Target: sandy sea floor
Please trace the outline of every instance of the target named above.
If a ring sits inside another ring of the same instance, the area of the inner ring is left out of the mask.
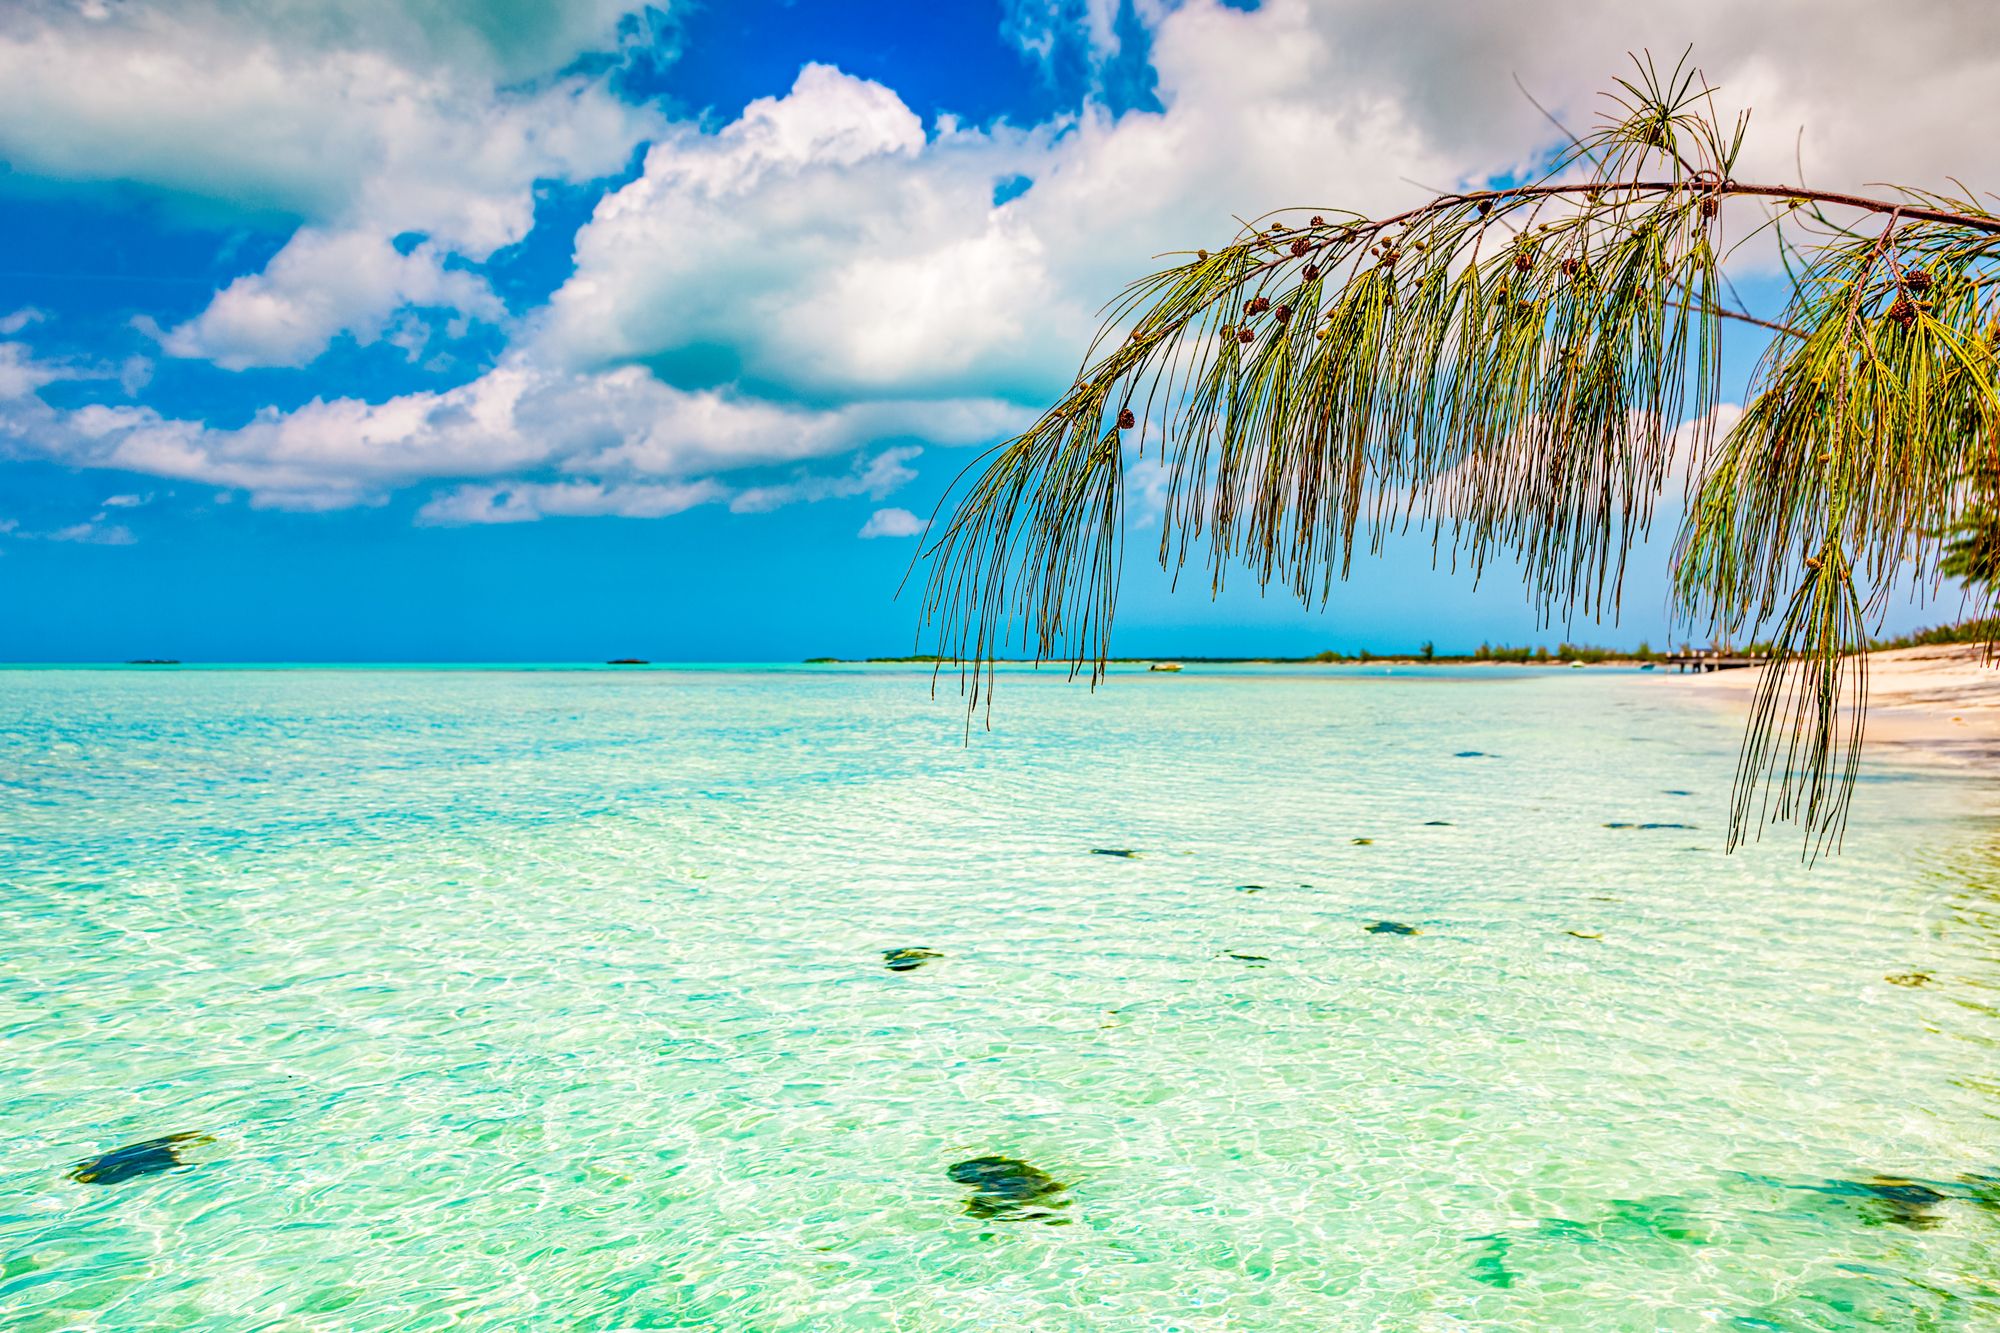
[[[1720,682],[1676,682],[1655,671],[1372,668],[1123,671],[1098,691],[1007,671],[987,734],[919,669],[0,671],[0,1038],[0,1327],[30,1333],[185,1328],[214,1333],[668,1328],[723,1333],[1297,1333],[1301,1330],[1989,1330],[2000,1326],[2000,799],[1967,769],[1870,762],[1840,856],[1805,865],[1794,830],[1721,854],[1739,728]]]

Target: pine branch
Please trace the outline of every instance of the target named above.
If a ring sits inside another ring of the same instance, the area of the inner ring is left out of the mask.
[[[1844,663],[1904,571],[1932,569],[1940,533],[1964,501],[1968,441],[1996,438],[1995,310],[1983,293],[2000,257],[2000,220],[1969,199],[1911,191],[1887,199],[1733,180],[1746,122],[1724,131],[1696,74],[1641,65],[1596,133],[1574,142],[1539,183],[1441,195],[1384,219],[1326,212],[1298,225],[1249,225],[1231,244],[1138,280],[1115,302],[1076,382],[1036,424],[995,451],[933,523],[924,611],[943,657],[965,664],[969,708],[990,697],[993,661],[1011,651],[1102,675],[1115,606],[1127,459],[1157,447],[1168,480],[1158,559],[1178,570],[1205,549],[1214,590],[1237,565],[1311,604],[1351,573],[1354,553],[1412,525],[1431,532],[1440,556],[1478,576],[1496,559],[1517,563],[1543,618],[1616,612],[1628,552],[1646,533],[1669,478],[1691,466],[1691,504],[1675,553],[1680,609],[1731,635],[1776,618],[1780,650],[1746,734],[1730,845],[1765,818],[1798,819],[1820,847],[1838,839],[1855,770],[1864,681]],[[1784,201],[1775,226],[1795,284],[1781,321],[1726,307],[1721,235],[1725,207],[1734,199]],[[1743,417],[1722,442],[1714,438],[1723,321],[1773,333]],[[1873,231],[1830,221],[1829,208],[1881,220]]]

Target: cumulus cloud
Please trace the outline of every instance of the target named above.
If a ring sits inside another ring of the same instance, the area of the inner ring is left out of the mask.
[[[965,445],[1009,434],[1074,373],[1102,301],[1169,251],[1224,239],[1243,217],[1288,204],[1388,211],[1438,189],[1532,166],[1558,136],[1515,86],[1514,75],[1570,124],[1586,125],[1629,50],[1650,47],[1670,62],[1691,42],[1726,106],[1756,108],[1744,174],[1791,175],[1795,148],[1813,185],[2000,177],[2000,147],[1963,114],[1993,77],[2000,10],[1933,0],[1900,8],[1896,42],[1879,43],[1880,9],[1852,0],[1777,0],[1754,11],[1718,0],[1665,0],[1653,6],[1412,6],[1405,0],[1270,0],[1252,12],[1210,0],[1009,0],[1010,35],[1048,59],[1067,40],[1098,66],[1143,47],[1152,61],[1152,109],[1114,115],[1101,96],[1042,126],[925,124],[890,87],[816,63],[726,124],[677,123],[619,103],[603,80],[564,74],[576,53],[618,42],[620,6],[189,0],[175,6],[18,4],[0,16],[0,157],[44,177],[130,179],[306,220],[264,271],[231,282],[201,314],[160,334],[164,351],[236,367],[306,364],[341,333],[422,354],[428,330],[413,308],[502,324],[512,341],[499,366],[458,387],[373,401],[329,396],[225,430],[130,404],[57,410],[37,391],[76,372],[0,341],[0,428],[44,456],[243,490],[258,504],[314,508],[373,502],[414,483],[445,484],[423,509],[426,522],[498,522],[568,514],[664,514],[702,503],[749,510],[819,498],[886,497],[912,470],[906,442]],[[605,196],[575,239],[575,271],[544,310],[510,321],[475,266],[532,225],[532,182],[606,175],[650,140],[639,177]],[[1156,521],[1160,474],[1134,472],[1135,522]],[[1860,71],[1895,100],[1854,93]],[[21,333],[31,313],[0,320],[0,337]]]
[[[1915,0],[1897,7],[1892,40],[1884,41],[1883,10],[1866,0],[1775,0],[1751,7],[1722,0],[1669,0],[1643,6],[1579,6],[1548,0],[1506,5],[1412,6],[1399,0],[1291,0],[1274,8],[1294,13],[1327,54],[1325,72],[1348,96],[1392,101],[1420,135],[1476,171],[1520,161],[1524,146],[1549,140],[1549,126],[1520,93],[1516,80],[1579,127],[1605,107],[1600,94],[1631,68],[1630,53],[1648,51],[1667,70],[1687,51],[1719,91],[1718,109],[1755,109],[1741,175],[1794,176],[1800,160],[1811,185],[1845,189],[1886,180],[1945,187],[1949,176],[1988,181],[2000,166],[2000,145],[1970,129],[1964,114],[2000,65],[2000,9],[1952,0]],[[1161,27],[1166,44],[1176,46],[1232,25],[1212,11],[1183,26],[1170,21]]]
[[[161,348],[172,356],[208,358],[227,369],[308,365],[339,333],[348,332],[363,346],[382,337],[394,312],[410,307],[442,307],[467,318],[499,322],[506,311],[483,278],[461,269],[445,268],[446,253],[428,241],[404,252],[382,235],[354,230],[331,232],[309,227],[298,230],[261,273],[240,277],[219,293],[201,314],[161,336]]]
[[[1396,172],[1438,165],[1377,109],[1323,105],[1309,61],[1255,97],[1202,95],[1163,114],[1112,118],[1094,109],[1072,124],[973,132],[946,125],[928,141],[890,90],[823,67],[808,67],[784,98],[763,100],[718,134],[672,136],[650,149],[641,177],[607,198],[576,240],[577,272],[555,296],[535,344],[550,359],[583,366],[726,347],[744,376],[810,395],[993,392],[1032,399],[1073,370],[1100,301],[1162,249],[1234,228],[1228,213],[1299,188],[1301,160],[1379,203]],[[1022,175],[1033,184],[996,207],[995,184]],[[1243,153],[1232,137],[1258,145]]]
[[[11,6],[0,13],[0,154],[18,171],[67,180],[130,180],[238,207],[295,214],[310,224],[262,275],[229,286],[206,314],[170,334],[165,346],[175,355],[209,355],[232,367],[302,364],[343,329],[369,339],[405,304],[445,304],[485,319],[498,307],[481,282],[443,267],[446,254],[479,261],[524,237],[532,224],[534,181],[591,179],[616,170],[657,122],[651,114],[620,102],[601,81],[572,77],[519,81],[559,68],[591,44],[614,41],[620,5],[404,5],[368,0],[338,5],[209,0],[85,7],[51,2]],[[415,232],[427,242],[410,256],[389,252],[390,238]]]
[[[424,232],[478,256],[520,237],[530,203],[523,190],[535,177],[598,174],[616,168],[636,138],[629,131],[646,120],[598,84],[571,78],[510,90],[522,70],[490,50],[500,23],[447,21],[453,9],[469,15],[479,6],[281,3],[273,5],[196,0],[170,5],[140,2],[105,7],[102,18],[68,2],[13,5],[0,14],[0,151],[17,169],[65,180],[132,180],[251,209],[279,210],[322,222],[361,216]],[[530,64],[559,65],[585,47],[557,42],[609,37],[607,23],[549,26],[550,41]],[[389,16],[420,10],[431,17],[397,24]],[[435,40],[410,40],[427,24]]]
[[[925,526],[925,522],[907,509],[897,508],[883,508],[873,512],[858,533],[862,539],[910,537],[921,533]]]
[[[537,346],[554,361],[584,366],[710,346],[730,349],[744,375],[823,390],[934,389],[986,355],[1013,356],[1026,327],[1008,311],[1048,291],[1018,239],[986,226],[996,154],[988,136],[953,134],[931,145],[919,120],[890,89],[822,65],[808,65],[784,97],[759,99],[717,134],[684,127],[650,149],[640,178],[604,199],[576,240],[577,270],[554,299]]]
[[[811,396],[988,391],[1032,400],[1073,372],[1102,300],[1163,252],[1233,233],[1235,214],[1336,194],[1358,207],[1382,206],[1411,192],[1403,177],[1455,179],[1464,167],[1418,134],[1391,98],[1348,94],[1333,76],[1337,52],[1303,5],[1279,1],[1252,15],[1200,3],[1160,14],[1154,43],[1163,111],[1113,117],[1094,104],[1072,119],[1032,129],[967,130],[945,121],[928,140],[891,90],[822,66],[807,67],[784,98],[762,99],[721,132],[668,134],[649,150],[641,177],[606,198],[576,240],[576,273],[555,296],[533,343],[549,359],[583,367],[649,356],[668,367],[707,348],[724,347],[745,377]],[[1029,186],[996,205],[995,185],[1019,178]]]
[[[86,27],[121,26],[131,33],[170,33],[188,30],[292,50],[368,50],[407,65],[440,65],[471,70],[510,83],[564,67],[580,51],[601,49],[620,40],[621,19],[637,7],[633,0],[566,0],[561,4],[524,3],[514,0],[322,0],[140,0],[12,0],[22,17]]]
[[[996,437],[1020,423],[1020,409],[991,399],[944,403],[886,401],[824,409],[777,405],[718,390],[687,391],[666,385],[638,366],[586,374],[547,371],[516,359],[454,390],[405,394],[377,404],[355,399],[318,399],[292,412],[265,411],[241,427],[224,430],[141,406],[99,404],[59,410],[28,390],[8,395],[10,365],[18,381],[31,386],[52,374],[31,360],[8,360],[10,344],[0,344],[0,432],[39,454],[79,466],[109,468],[246,490],[257,505],[312,510],[377,502],[397,488],[428,478],[478,478],[552,471],[595,482],[671,480],[841,455],[883,439],[919,438],[953,446]],[[803,480],[731,493],[749,510],[836,494],[880,494],[907,479],[912,448],[886,450],[845,477]],[[514,512],[580,512],[588,494],[524,491]],[[625,500],[647,505],[649,492],[607,490],[606,513]],[[556,497],[568,510],[543,507],[538,496]]]
[[[899,392],[1045,394],[1074,368],[1101,301],[1148,267],[1158,252],[1209,243],[1270,207],[1327,204],[1383,211],[1439,188],[1531,167],[1557,135],[1515,85],[1514,74],[1574,125],[1592,124],[1609,81],[1632,71],[1627,52],[1649,45],[1670,64],[1691,41],[1727,105],[1755,105],[1754,148],[1744,169],[1790,176],[1800,125],[1807,176],[1831,187],[1899,176],[1937,184],[1951,171],[2000,176],[2000,149],[1967,129],[1962,109],[1991,75],[2000,41],[2000,12],[1937,2],[1910,16],[1891,52],[1872,49],[1877,12],[1853,0],[1788,0],[1757,9],[1700,0],[1645,7],[1536,4],[1455,8],[1439,23],[1399,0],[1270,0],[1255,12],[1194,0],[1136,5],[1136,20],[1149,26],[1160,110],[1111,117],[1093,103],[1074,118],[1031,130],[963,130],[946,120],[928,140],[890,89],[821,66],[808,67],[784,97],[762,99],[717,134],[686,128],[655,142],[640,177],[605,200],[576,240],[577,270],[541,323],[538,346],[553,359],[586,366],[648,356],[708,374],[718,348],[742,375],[812,396]],[[1051,23],[1079,25],[1092,49],[1116,48],[1115,3],[1016,3],[1013,21],[1025,45],[1043,50]],[[1877,83],[1902,89],[1893,115],[1853,90],[1860,67]],[[995,184],[1021,177],[1027,190],[995,206]]]

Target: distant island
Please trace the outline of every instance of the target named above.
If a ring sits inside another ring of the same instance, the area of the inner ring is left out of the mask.
[[[1509,663],[1513,664],[1630,663],[1658,662],[1668,656],[1642,643],[1636,650],[1608,649],[1562,643],[1555,648],[1495,646],[1483,643],[1471,654],[1440,654],[1427,642],[1416,653],[1376,654],[1364,649],[1351,654],[1329,650],[1306,656],[1261,655],[1249,656],[1211,656],[1176,654],[1115,656],[1106,660],[1113,664],[1136,665],[1165,661],[1214,665],[1411,664]],[[845,664],[951,664],[954,660],[934,653],[849,659],[827,656],[804,659],[806,665]],[[1005,659],[1016,664],[1031,664],[1031,659]]]
[[[1212,656],[1173,654],[1117,656],[1106,660],[1112,664],[1133,665],[1167,661],[1211,665],[1297,665],[1330,664],[1434,665],[1501,664],[1530,665],[1653,665],[1696,650],[1686,645],[1677,650],[1655,650],[1645,641],[1628,650],[1562,642],[1553,647],[1481,644],[1470,653],[1439,653],[1428,640],[1414,652],[1376,654],[1364,648],[1349,654],[1331,650],[1303,656],[1264,655]],[[1989,642],[2000,638],[2000,620],[1978,619],[1870,641],[1869,651],[1887,651],[1938,645]],[[934,653],[849,659],[827,656],[804,659],[806,665],[851,664],[951,664],[954,660]],[[1761,641],[1742,646],[1738,651],[1747,656],[1770,656],[1771,645]],[[1033,665],[1032,659],[1006,659],[1013,664]]]

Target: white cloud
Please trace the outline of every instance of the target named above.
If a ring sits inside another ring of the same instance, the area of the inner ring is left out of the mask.
[[[265,411],[238,429],[218,429],[137,406],[99,405],[57,410],[30,392],[6,398],[9,344],[0,344],[0,433],[36,453],[79,466],[108,468],[248,490],[255,505],[312,510],[379,502],[394,490],[424,479],[499,477],[551,470],[591,482],[678,481],[713,473],[842,455],[877,441],[904,437],[951,445],[994,439],[1021,425],[1021,409],[988,399],[951,402],[886,401],[824,409],[781,406],[722,391],[675,389],[635,366],[584,375],[545,371],[518,359],[453,390],[407,394],[376,404],[353,399],[315,400],[292,412]],[[807,479],[732,494],[749,509],[837,494],[879,494],[907,479],[908,447],[885,451],[844,478]],[[46,375],[31,362],[23,362],[23,379]]]
[[[1119,0],[1005,0],[1001,33],[1025,52],[1048,65],[1065,37],[1078,37],[1084,49],[1100,64],[1106,56],[1116,53],[1120,46],[1115,30]]]
[[[454,248],[480,256],[523,233],[533,178],[600,174],[620,164],[647,119],[616,101],[601,85],[570,78],[511,92],[512,79],[531,72],[484,53],[477,23],[459,26],[465,40],[384,40],[393,13],[472,11],[476,6],[280,3],[274,6],[197,0],[169,5],[140,1],[116,5],[105,20],[93,22],[65,3],[15,5],[0,14],[0,152],[17,170],[71,180],[132,180],[250,209],[277,209],[323,223],[367,217],[400,230],[424,230]],[[609,40],[609,24],[599,21],[556,31],[571,41]],[[541,52],[550,69],[588,47],[554,42]]]
[[[858,533],[862,539],[910,537],[921,533],[925,526],[924,521],[908,510],[900,508],[883,508],[873,512]]]
[[[31,324],[39,322],[46,318],[45,313],[33,307],[24,307],[0,317],[0,336],[13,336]]]
[[[131,508],[142,507],[152,502],[153,497],[151,493],[143,495],[126,493],[110,496],[103,501],[105,508]]]
[[[924,125],[891,88],[816,64],[718,130],[620,106],[601,81],[556,75],[576,52],[613,42],[618,6],[399,5],[389,0],[189,0],[109,7],[97,22],[50,2],[0,14],[0,157],[47,177],[131,179],[307,220],[276,258],[161,337],[165,351],[237,367],[305,364],[342,332],[426,355],[433,309],[499,324],[514,340],[499,367],[460,387],[369,402],[331,397],[223,430],[130,405],[56,410],[35,391],[80,373],[0,341],[0,428],[43,456],[244,490],[256,504],[317,508],[377,502],[402,486],[442,482],[426,521],[486,523],[568,513],[647,514],[713,502],[744,510],[838,495],[885,497],[909,470],[897,443],[971,444],[1007,434],[1074,373],[1101,301],[1168,251],[1226,239],[1239,218],[1284,205],[1394,209],[1425,192],[1530,163],[1556,136],[1511,77],[1580,127],[1631,50],[1649,46],[1670,63],[1692,41],[1726,108],[1756,108],[1743,174],[1791,175],[1796,128],[1812,184],[2000,178],[2000,146],[1967,116],[2000,64],[2000,9],[1929,0],[1898,8],[1896,42],[1880,42],[1880,9],[1854,0],[1781,0],[1753,10],[1718,0],[1668,0],[1645,8],[1531,3],[1427,10],[1400,0],[1271,0],[1250,13],[1210,0],[1134,0],[1135,18],[1149,29],[1161,111],[1113,117],[1098,104],[1040,127]],[[547,307],[515,326],[471,265],[528,230],[534,180],[606,174],[651,138],[641,177],[607,196],[575,239],[576,271]],[[1113,0],[1015,0],[1011,33],[1029,51],[1052,54],[1063,23],[1099,64],[1119,47]],[[1155,521],[1162,476],[1144,467],[1132,474],[1135,525]],[[1031,187],[996,206],[995,184],[1018,177]],[[791,470],[746,485],[726,478],[747,468]],[[33,312],[16,312],[0,330],[18,334]],[[869,452],[849,470],[819,462]]]
[[[152,362],[144,357],[129,357],[115,367],[94,362],[77,360],[53,361],[38,358],[24,341],[0,342],[0,408],[6,400],[28,397],[45,385],[59,381],[115,381],[129,396],[144,386],[151,378]]]
[[[614,172],[658,122],[653,115],[619,102],[602,82],[573,77],[525,83],[515,81],[554,70],[591,45],[612,42],[621,5],[407,5],[371,0],[329,5],[300,1],[196,0],[170,6],[133,0],[93,17],[69,4],[31,3],[0,11],[0,156],[21,172],[69,180],[130,180],[237,207],[295,213],[310,224],[262,275],[232,284],[207,313],[168,336],[174,355],[210,355],[231,366],[302,364],[343,329],[370,340],[403,304],[448,304],[482,319],[498,307],[482,281],[443,268],[446,254],[479,261],[528,234],[537,179],[582,180]],[[428,238],[417,253],[394,257],[389,240],[410,231]]]
[[[496,485],[466,485],[432,499],[419,511],[419,521],[431,524],[484,524],[532,521],[547,517],[613,516],[645,518],[666,517],[721,498],[725,490],[711,480],[680,483],[519,482]]]
[[[1165,516],[1171,481],[1171,474],[1157,452],[1144,457],[1137,456],[1135,450],[1127,449],[1123,471],[1126,522],[1131,531],[1143,531],[1159,526]]]
[[[1879,12],[1854,0],[1788,0],[1757,9],[1701,0],[1644,7],[1538,4],[1452,8],[1449,22],[1430,21],[1402,0],[1272,0],[1254,12],[1193,0],[1186,4],[1144,3],[1163,112],[1110,118],[1100,110],[1032,130],[964,131],[945,122],[927,143],[891,90],[820,66],[809,67],[783,98],[761,100],[717,134],[684,129],[655,143],[640,178],[606,199],[577,238],[577,270],[542,320],[535,346],[553,361],[589,367],[633,358],[686,357],[706,368],[720,347],[746,377],[802,394],[851,398],[877,393],[1048,395],[1074,369],[1101,301],[1153,265],[1155,254],[1227,238],[1241,218],[1282,206],[1336,205],[1380,212],[1463,182],[1527,166],[1558,136],[1513,81],[1514,74],[1577,127],[1592,125],[1611,81],[1632,71],[1627,52],[1650,45],[1669,65],[1690,41],[1721,90],[1719,107],[1754,104],[1753,146],[1744,169],[1788,177],[1801,124],[1807,175],[1824,186],[1903,176],[1936,186],[1954,169],[1976,180],[2000,175],[2000,149],[1962,114],[2000,62],[2000,10],[1936,2],[1915,7],[1892,50],[1875,51]],[[1015,36],[1037,51],[1065,14],[1099,54],[1116,46],[1112,4],[1016,4]],[[1899,89],[1893,109],[1853,91],[1862,68],[1873,85]],[[994,206],[994,183],[1021,174],[1034,182],[1019,198]]]
[[[30,396],[42,386],[61,379],[74,378],[74,373],[64,368],[35,358],[30,348],[22,342],[0,342],[0,405]]]
[[[846,473],[831,475],[802,473],[789,482],[735,489],[711,477],[688,482],[517,481],[464,485],[434,497],[419,511],[419,522],[434,524],[509,523],[552,517],[611,516],[653,518],[672,515],[701,504],[725,502],[732,513],[766,512],[791,504],[864,495],[880,498],[917,475],[904,464],[920,450],[905,446],[859,461]]]
[[[136,537],[126,526],[106,522],[106,515],[100,512],[90,520],[47,533],[47,540],[67,543],[112,546],[128,546],[136,543]]]
[[[330,232],[309,226],[300,229],[261,272],[236,279],[198,316],[161,336],[161,347],[171,356],[208,358],[227,369],[307,365],[343,330],[365,346],[383,336],[394,312],[411,307],[442,307],[482,321],[499,323],[506,311],[483,278],[467,271],[446,269],[444,252],[427,241],[402,254],[386,237],[365,231]],[[407,347],[414,359],[425,343]]]
[[[1289,0],[1273,8],[1298,13],[1329,54],[1326,75],[1351,96],[1393,100],[1419,133],[1474,169],[1487,170],[1521,158],[1524,144],[1549,141],[1551,129],[1515,86],[1515,78],[1579,129],[1606,107],[1600,94],[1632,69],[1628,53],[1649,51],[1665,72],[1687,51],[1719,90],[1717,109],[1754,108],[1750,139],[1738,177],[1793,176],[1800,156],[1810,184],[1838,190],[1889,180],[1949,189],[1948,176],[1986,182],[2000,172],[2000,148],[1964,116],[2000,66],[2000,8],[1951,0],[1908,0],[1896,7],[1890,41],[1880,6],[1865,0],[1771,0],[1752,7],[1724,0],[1669,0],[1649,5],[1575,5],[1556,0],[1449,7],[1449,21],[1431,21],[1402,0]],[[1174,44],[1232,26],[1204,4],[1192,24],[1164,24]],[[1207,64],[1221,76],[1231,52],[1217,47]]]
[[[1335,189],[1365,207],[1407,194],[1401,174],[1453,176],[1456,170],[1417,137],[1389,102],[1341,96],[1325,78],[1331,57],[1294,6],[1279,4],[1268,14],[1244,15],[1194,6],[1161,20],[1163,115],[1133,114],[1114,121],[1100,111],[1034,130],[965,131],[946,125],[927,143],[890,90],[822,67],[808,67],[784,98],[763,100],[717,134],[668,136],[649,151],[642,177],[605,199],[577,239],[575,276],[556,294],[533,345],[549,359],[581,367],[725,346],[747,377],[803,394],[852,398],[881,393],[995,393],[1035,399],[1073,371],[1101,302],[1162,250],[1231,234],[1232,216]],[[996,207],[994,185],[1019,174],[1033,179],[1027,192]]]
[[[577,239],[577,271],[552,302],[538,346],[551,360],[588,367],[661,352],[720,346],[732,350],[749,377],[853,395],[887,388],[924,393],[946,385],[984,357],[1018,359],[1027,324],[1008,315],[1021,301],[1052,295],[1036,272],[1031,240],[986,224],[997,157],[986,136],[954,136],[928,147],[920,122],[889,89],[822,66],[807,66],[785,97],[758,99],[734,123],[711,135],[686,127],[651,148],[641,178],[604,199]],[[981,370],[986,392],[996,385],[990,358]]]
[[[1697,417],[1679,423],[1668,438],[1667,479],[1683,483],[1705,471],[1710,460],[1703,453],[1704,442],[1710,451],[1716,448],[1743,417],[1743,407],[1736,402],[1721,402],[1712,407],[1705,420]]]
[[[195,30],[218,40],[248,41],[291,50],[368,50],[406,64],[458,67],[510,82],[554,71],[582,51],[605,48],[617,42],[620,18],[638,7],[634,0],[566,0],[560,4],[526,3],[516,0],[302,0],[46,0],[12,0],[22,18],[121,27],[134,34],[166,35]]]
[[[121,388],[128,397],[135,396],[151,381],[155,365],[151,358],[135,354],[124,359],[118,368],[117,379]]]
[[[905,464],[922,451],[914,446],[887,450],[871,458],[858,459],[848,474],[841,476],[802,476],[790,482],[748,488],[733,496],[730,503],[732,513],[764,512],[797,502],[866,495],[880,500],[918,475]]]

